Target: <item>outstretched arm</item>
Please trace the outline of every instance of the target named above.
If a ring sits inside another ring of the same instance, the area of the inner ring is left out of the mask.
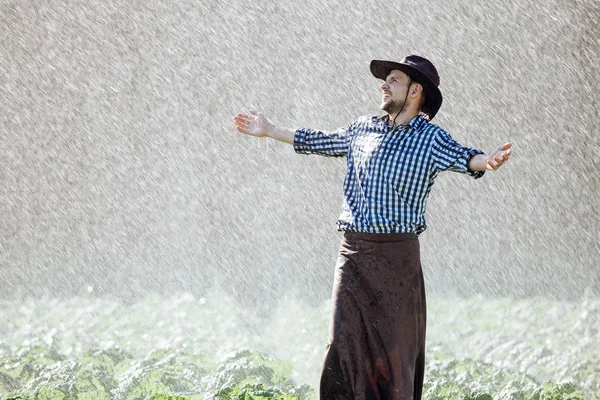
[[[296,152],[300,154],[317,154],[325,156],[339,157],[346,156],[349,150],[349,142],[348,138],[352,133],[353,123],[344,128],[333,131],[324,131],[305,128],[293,129],[289,128],[279,127],[271,123],[262,113],[255,111],[250,111],[249,114],[238,113],[234,118],[234,122],[238,131],[245,134],[258,137],[269,137],[293,145]]]
[[[238,113],[234,118],[234,123],[238,131],[245,134],[257,137],[269,137],[292,145],[294,142],[295,129],[279,127],[271,123],[262,113],[251,110],[249,114]]]
[[[477,154],[472,156],[468,162],[468,170],[475,171],[496,170],[506,162],[509,158],[511,154],[511,149],[512,143],[508,142],[494,150],[491,155],[481,154]]]

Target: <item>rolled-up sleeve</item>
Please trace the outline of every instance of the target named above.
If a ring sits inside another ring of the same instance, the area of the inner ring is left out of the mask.
[[[470,171],[467,166],[469,160],[473,155],[480,154],[484,154],[484,152],[475,148],[464,147],[451,137],[447,132],[440,130],[433,140],[433,158],[437,169],[441,171],[448,170],[467,174],[476,179],[480,178],[484,175],[485,171]]]
[[[306,128],[297,129],[294,136],[294,149],[297,153],[304,154],[316,154],[334,157],[342,157],[347,155],[349,147],[349,140],[352,134],[354,123],[334,131],[323,131]]]

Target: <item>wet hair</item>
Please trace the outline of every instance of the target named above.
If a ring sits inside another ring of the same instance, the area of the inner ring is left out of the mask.
[[[423,89],[421,93],[421,97],[419,107],[419,109],[422,109],[426,103],[427,99],[425,93],[424,88],[422,85]]]
[[[422,88],[420,101],[419,106],[419,114],[427,120],[429,121],[430,119],[429,115],[427,113],[422,111],[425,106],[427,103],[427,97],[425,91],[425,86],[419,82],[417,81],[413,81],[420,84]]]
[[[420,110],[419,115],[425,119],[425,120],[430,121],[431,119],[429,115],[430,114],[425,113],[421,111]]]

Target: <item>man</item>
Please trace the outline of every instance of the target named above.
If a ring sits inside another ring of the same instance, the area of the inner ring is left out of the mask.
[[[438,73],[432,63],[423,57],[411,55],[398,62],[373,60],[369,66],[373,75],[384,81],[381,86],[383,98],[380,108],[386,112],[385,116],[364,116],[344,128],[331,132],[308,129],[292,129],[275,126],[260,113],[238,114],[233,118],[238,131],[253,136],[266,136],[291,144],[298,153],[347,157],[347,171],[344,183],[344,205],[337,226],[344,233],[334,279],[333,304],[328,343],[321,377],[320,400],[339,399],[421,399],[424,370],[426,310],[424,282],[421,266],[418,237],[426,228],[424,216],[427,198],[438,172],[449,170],[479,178],[488,170],[497,170],[510,157],[512,143],[507,143],[499,147],[488,156],[478,149],[463,147],[441,128],[431,123],[442,103]]]

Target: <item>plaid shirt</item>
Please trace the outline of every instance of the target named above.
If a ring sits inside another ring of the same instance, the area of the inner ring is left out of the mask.
[[[419,234],[426,230],[425,212],[427,200],[435,179],[440,172],[448,170],[467,174],[475,178],[483,177],[484,171],[472,172],[467,169],[467,162],[472,155],[484,153],[478,149],[464,147],[457,142],[445,131],[438,126],[430,123],[421,116],[417,116],[404,125],[394,128],[387,123],[387,116],[370,115],[362,117],[345,127],[331,132],[309,129],[297,129],[294,138],[294,151],[303,154],[317,154],[336,157],[347,156],[347,169],[344,185],[344,200],[342,213],[337,223],[338,230],[372,233],[389,233],[412,232]]]

